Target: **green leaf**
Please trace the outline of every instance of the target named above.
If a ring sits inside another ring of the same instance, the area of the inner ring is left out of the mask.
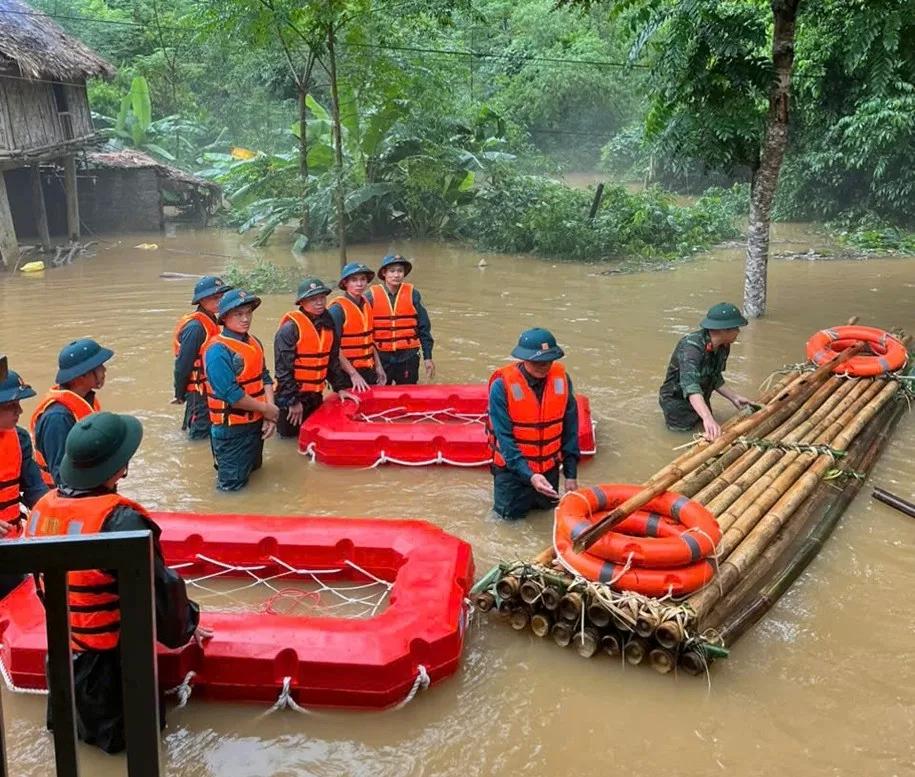
[[[314,97],[309,93],[306,97],[306,105],[313,115],[318,119],[331,122],[331,117],[328,111],[316,101]]]

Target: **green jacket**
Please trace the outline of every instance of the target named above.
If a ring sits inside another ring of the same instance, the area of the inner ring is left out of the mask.
[[[701,394],[707,402],[714,391],[724,385],[725,381],[723,377],[731,347],[726,345],[713,349],[708,331],[703,329],[684,336],[678,343],[671,357],[664,382],[660,389],[659,398],[662,407],[680,404],[688,401],[688,397],[693,394]]]

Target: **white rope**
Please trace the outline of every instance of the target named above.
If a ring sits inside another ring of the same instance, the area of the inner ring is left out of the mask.
[[[0,675],[9,691],[15,693],[31,695],[48,695],[47,689],[31,688],[24,688],[16,685],[13,681],[8,669],[2,659],[2,655],[0,655]]]
[[[384,464],[390,463],[402,466],[415,467],[420,467],[441,464],[445,464],[453,466],[471,468],[484,466],[492,463],[492,457],[482,460],[470,462],[462,462],[453,460],[445,457],[441,451],[438,451],[435,457],[431,459],[419,461],[407,461],[388,456],[384,450],[382,450],[378,459],[371,465],[364,469],[369,470],[374,469]]]
[[[165,691],[165,696],[174,695],[178,696],[178,703],[175,709],[180,709],[186,706],[192,694],[192,682],[196,675],[196,671],[190,670],[181,683],[173,688],[169,689]]]
[[[400,710],[412,701],[420,689],[426,690],[430,685],[431,681],[427,673],[426,669],[423,665],[419,665],[417,676],[411,688],[406,697],[393,708],[393,710]]]
[[[262,719],[281,709],[289,709],[302,714],[315,715],[320,714],[299,705],[292,697],[291,676],[285,676],[283,680],[282,687],[274,705],[259,715],[257,719]],[[410,703],[421,689],[426,689],[431,685],[431,680],[424,665],[418,665],[416,677],[406,697],[390,710],[398,710]]]
[[[285,676],[283,680],[282,688],[276,701],[273,706],[258,716],[258,719],[262,719],[279,710],[287,708],[299,713],[306,714],[310,714],[310,711],[297,704],[291,695],[291,686],[292,676]]]
[[[315,449],[316,445],[314,441],[309,443],[304,451],[299,451],[300,455],[303,455],[309,457],[310,463],[314,463],[316,460],[316,454]]]

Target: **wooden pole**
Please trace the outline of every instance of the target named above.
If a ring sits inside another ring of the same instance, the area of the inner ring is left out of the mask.
[[[875,488],[872,493],[873,498],[895,509],[909,517],[915,518],[915,505],[880,488]]]
[[[19,257],[19,248],[9,202],[4,172],[0,171],[0,260],[7,268],[15,270],[18,265]]]
[[[78,187],[74,155],[70,154],[62,158],[64,170],[64,181],[66,196],[67,224],[68,237],[72,242],[80,239],[80,226],[78,192]]]
[[[772,403],[735,426],[704,450],[697,453],[678,467],[669,467],[662,471],[655,482],[646,483],[644,489],[615,509],[580,535],[573,543],[575,553],[582,553],[629,515],[663,493],[676,482],[728,447],[738,438],[796,398],[810,385],[818,385],[826,379],[834,369],[860,352],[864,347],[864,342],[858,342],[811,373],[798,380],[792,387],[782,392]]]
[[[34,214],[38,236],[42,246],[45,251],[50,251],[51,245],[45,201],[44,197],[39,164],[35,163],[30,166],[30,173],[32,192],[32,201]]]

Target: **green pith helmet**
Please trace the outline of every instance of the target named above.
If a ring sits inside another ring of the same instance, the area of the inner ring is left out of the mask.
[[[533,328],[522,333],[516,346],[511,353],[512,357],[525,361],[538,362],[551,362],[564,357],[564,351],[558,345],[554,336],[548,330],[541,328]]]
[[[700,324],[701,328],[709,330],[722,330],[740,328],[748,325],[748,321],[742,314],[738,307],[731,303],[722,302],[711,307],[707,312],[706,316]]]
[[[91,489],[101,486],[127,464],[139,447],[143,434],[142,426],[139,420],[131,416],[102,411],[90,414],[76,424],[70,431],[66,439],[64,456],[61,463],[59,472],[61,484],[77,489]]]
[[[296,303],[302,302],[312,297],[320,295],[327,295],[331,293],[331,289],[324,284],[318,277],[310,277],[304,279],[299,285],[296,296]]]

